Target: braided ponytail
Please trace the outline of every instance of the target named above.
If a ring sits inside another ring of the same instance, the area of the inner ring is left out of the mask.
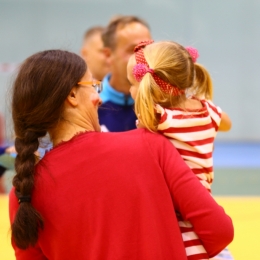
[[[16,137],[15,144],[17,155],[15,162],[15,167],[16,173],[13,179],[13,185],[15,189],[15,194],[19,202],[19,206],[13,222],[11,226],[12,234],[12,239],[18,248],[25,249],[36,244],[39,230],[44,228],[43,216],[36,210],[31,202],[32,194],[35,187],[34,180],[35,165],[38,159],[35,153],[39,146],[39,140],[47,134],[48,130],[56,126],[62,115],[64,102],[71,90],[84,75],[86,71],[86,64],[78,55],[66,51],[58,50],[49,50],[34,54],[26,60],[22,65],[13,86],[12,101],[12,115]]]
[[[31,201],[31,197],[34,185],[34,167],[36,163],[37,159],[35,153],[39,146],[38,136],[34,132],[28,131],[24,133],[24,138],[17,137],[15,140],[15,147],[17,152],[17,156],[15,160],[15,166],[16,174],[13,179],[13,185],[15,188],[16,195],[20,204],[15,218],[12,224],[12,236],[16,244],[19,248],[26,249],[28,246],[33,245],[37,242],[38,236],[38,230],[43,228],[43,219],[39,212],[32,206]],[[47,133],[43,131],[41,132],[39,137],[43,136]]]

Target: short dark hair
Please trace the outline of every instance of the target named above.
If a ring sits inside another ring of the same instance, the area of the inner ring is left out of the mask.
[[[104,26],[92,26],[94,27],[90,27],[85,33],[84,36],[84,40],[87,40],[92,36],[97,33],[103,33],[103,32],[105,28]]]
[[[140,18],[136,16],[126,16],[120,15],[113,18],[112,18],[110,22],[106,28],[104,30],[102,34],[102,38],[104,45],[104,47],[108,47],[112,49],[115,49],[116,45],[116,32],[119,27],[124,27],[124,26],[134,22],[142,24],[150,30],[150,28],[147,22]]]

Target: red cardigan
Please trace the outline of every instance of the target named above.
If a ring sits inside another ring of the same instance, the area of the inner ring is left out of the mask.
[[[174,211],[179,210],[183,217],[192,223],[204,246],[210,256],[215,255],[227,246],[233,239],[233,225],[230,219],[199,182],[172,145],[165,137],[151,133],[144,129],[140,129],[121,133],[99,133],[93,132],[81,134],[68,141],[61,144],[46,154],[42,160],[37,164],[35,172],[35,187],[32,197],[32,203],[44,218],[44,230],[40,232],[37,245],[26,250],[21,250],[13,244],[15,250],[16,258],[20,260],[64,260],[68,259],[109,260],[122,259],[133,260],[182,260],[187,259],[181,235]],[[11,223],[19,206],[13,189],[10,194],[10,217]]]

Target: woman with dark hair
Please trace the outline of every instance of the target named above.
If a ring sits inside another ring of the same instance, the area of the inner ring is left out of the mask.
[[[191,222],[208,253],[213,256],[233,240],[233,226],[231,220],[201,185],[175,149],[166,138],[143,129],[139,129],[120,133],[100,133],[97,110],[101,102],[98,92],[102,90],[102,83],[93,81],[84,61],[77,55],[66,51],[50,50],[31,55],[22,65],[13,86],[12,103],[12,114],[16,138],[15,143],[17,154],[15,164],[16,174],[13,180],[13,188],[10,193],[10,216],[12,235],[12,244],[15,251],[16,259],[26,260],[51,259],[59,260],[70,259],[157,259],[187,259],[175,213],[175,209]],[[35,153],[39,146],[39,141],[48,133],[54,147],[39,161]]]

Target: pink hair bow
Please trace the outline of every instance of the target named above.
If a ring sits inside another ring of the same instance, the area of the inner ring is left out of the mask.
[[[146,73],[151,73],[152,75],[154,74],[154,70],[150,68],[148,68],[145,64],[139,63],[140,64],[136,64],[133,68],[133,74],[135,79],[139,82],[140,82]]]
[[[197,49],[196,49],[192,47],[188,46],[187,48],[186,46],[186,49],[189,53],[191,57],[193,62],[195,63],[196,62],[198,57],[199,57],[199,53],[198,53]]]

